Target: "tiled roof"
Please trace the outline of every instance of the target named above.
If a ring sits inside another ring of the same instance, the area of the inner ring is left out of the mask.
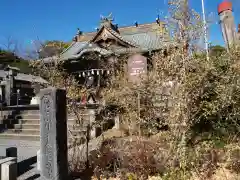
[[[165,41],[161,35],[154,32],[146,32],[142,33],[138,33],[129,35],[124,35],[123,38],[135,43],[136,44],[140,47],[142,48],[146,48],[150,50],[154,50],[159,49],[162,47],[164,41]]]
[[[85,45],[83,49],[82,49],[77,53],[71,55],[66,58],[70,59],[74,59],[78,58],[83,54],[87,52],[98,52],[103,55],[107,55],[112,53],[111,51],[101,48],[98,46],[94,44],[89,43]],[[65,60],[64,58],[61,59]]]
[[[135,24],[134,26],[130,26],[120,27],[118,29],[121,35],[121,36],[126,35],[134,34],[139,33],[154,31],[157,32],[158,30],[160,31],[162,26],[164,26],[164,24],[165,23],[161,22],[161,26],[154,22],[155,23],[139,24],[136,28]],[[80,42],[84,42],[89,41],[95,36],[97,32],[90,32],[88,33],[83,33],[83,35],[81,37]]]
[[[17,80],[32,82],[35,82],[43,84],[47,84],[48,82],[42,78],[38,76],[34,76],[29,74],[18,73],[16,77],[14,78]],[[7,71],[1,70],[0,71],[0,78],[5,78],[7,75]]]
[[[71,46],[62,53],[61,56],[63,59],[68,57],[72,55],[78,54],[82,49],[88,45],[88,42],[76,42],[72,44],[71,45]]]
[[[43,84],[47,84],[48,82],[39,76],[35,76],[28,74],[18,73],[18,74],[15,78],[18,80],[26,81],[30,82],[34,82]]]
[[[137,26],[133,26],[119,27],[118,29],[120,33],[120,34],[111,29],[107,27],[105,27],[106,29],[116,37],[121,40],[131,45],[133,47],[131,48],[127,48],[115,49],[114,48],[114,53],[120,53],[118,54],[135,51],[134,52],[148,51],[160,49],[165,46],[169,44],[169,42],[165,39],[167,38],[163,38],[164,34],[161,29],[164,25],[161,21],[161,24],[154,23],[144,24],[140,24],[136,27]],[[91,51],[95,51],[99,52],[104,55],[105,55],[113,53],[113,51],[104,49],[99,47],[99,46],[93,44],[91,41],[97,33],[98,32],[89,32],[91,33],[86,33],[82,35],[81,34],[80,40],[71,44],[70,47],[61,54],[60,59],[63,60],[79,58],[83,53]],[[44,60],[45,62],[49,62],[49,60],[45,59]]]
[[[143,50],[156,50],[162,48],[166,42],[161,36],[155,33],[149,32],[151,33],[141,33],[137,34],[129,35],[122,36],[121,40],[131,42],[131,44],[134,44],[136,48],[132,48],[134,49]],[[67,59],[73,58],[77,58],[81,56],[84,52],[91,51],[95,51],[102,52],[102,54],[109,54],[105,52],[107,51],[107,50],[97,47],[93,48],[88,46],[90,45],[86,42],[76,42],[69,50],[62,54],[61,58],[64,60]],[[125,52],[129,52],[130,50],[131,49],[126,49],[118,50],[116,49],[115,53]]]

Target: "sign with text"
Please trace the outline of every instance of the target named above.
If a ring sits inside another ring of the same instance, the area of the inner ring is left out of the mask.
[[[139,75],[143,75],[147,73],[147,58],[139,54],[138,54],[131,56],[128,60],[128,72],[129,80],[135,82],[139,81],[140,79]]]
[[[61,89],[49,88],[48,89],[44,89],[40,91],[40,141],[41,146],[40,153],[41,160],[40,165],[41,173],[41,179],[48,180],[63,180],[68,179],[68,158],[67,135],[67,122],[66,99],[66,91]]]

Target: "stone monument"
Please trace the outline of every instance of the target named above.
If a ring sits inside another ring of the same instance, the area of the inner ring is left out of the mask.
[[[41,147],[40,151],[41,155],[40,156],[41,160],[40,165],[40,169],[41,179],[48,180],[64,180],[68,179],[68,167],[67,136],[67,125],[66,102],[66,91],[64,90],[52,88],[45,89],[41,90],[40,95],[40,137]]]
[[[5,91],[5,98],[7,105],[10,105],[8,106],[15,104],[16,98],[14,98],[14,94],[16,97],[16,87],[15,76],[16,78],[18,71],[19,73],[19,69],[15,67],[7,66],[9,67],[5,68],[5,71],[7,71],[7,75],[5,80],[6,84]]]

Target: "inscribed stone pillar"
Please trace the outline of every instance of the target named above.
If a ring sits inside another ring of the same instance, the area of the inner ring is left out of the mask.
[[[91,130],[90,131],[90,135],[91,139],[96,137],[96,128],[94,124],[95,122],[95,111],[92,109],[90,109],[89,112],[90,124]]]
[[[7,82],[6,87],[6,95],[7,105],[13,105],[15,103],[16,99],[15,96],[16,96],[15,92],[16,93],[15,83],[15,79],[14,77],[15,75],[13,70],[9,70],[8,75],[8,77],[6,81]]]
[[[10,79],[8,79],[6,80],[5,95],[5,100],[7,105],[10,105],[11,103],[11,88],[12,90],[11,86],[12,88],[12,83]]]
[[[68,179],[68,167],[67,136],[67,125],[66,102],[66,91],[64,90],[52,88],[49,88],[41,90],[40,95],[40,132],[41,150],[40,148],[41,156],[40,154],[41,160],[40,169],[41,179],[48,180],[64,180]]]
[[[114,123],[114,128],[119,130],[120,128],[120,119],[119,115],[117,115],[114,117],[114,121],[115,125]]]

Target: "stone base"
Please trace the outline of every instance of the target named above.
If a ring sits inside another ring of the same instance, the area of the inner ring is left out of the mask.
[[[8,161],[10,162],[7,162],[1,165],[1,180],[17,180],[17,163],[13,161]]]
[[[13,157],[7,157],[5,158],[0,159],[0,179],[2,180],[16,180],[16,178],[14,179],[14,174],[17,170],[15,172],[15,166],[16,166],[17,169],[17,158]],[[9,174],[13,173],[13,176]],[[7,172],[9,171],[10,173]],[[16,164],[14,165],[12,164]],[[17,173],[16,174],[17,176]],[[13,179],[10,179],[11,178]]]

